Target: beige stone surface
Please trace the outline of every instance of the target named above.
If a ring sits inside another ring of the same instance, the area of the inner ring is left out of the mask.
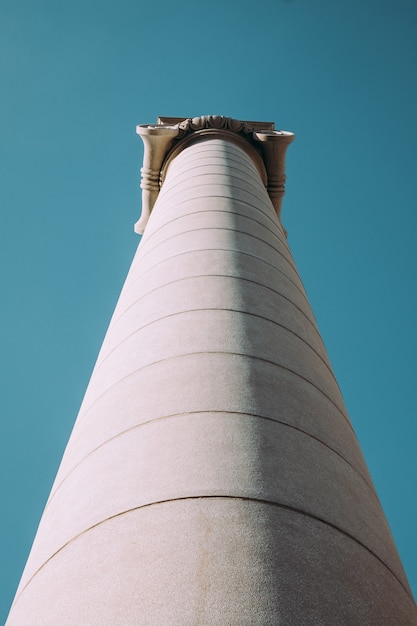
[[[143,187],[146,206],[140,228],[147,226],[124,286],[45,510],[7,626],[178,624],[316,624],[417,625],[415,605],[383,513],[364,462],[279,219],[284,180],[282,146],[293,137],[268,128],[260,138],[218,117],[188,121],[182,130],[175,121],[155,148],[158,127],[141,127],[148,143]]]
[[[40,626],[72,625],[93,626],[215,625],[219,626],[266,625],[332,626],[339,624],[378,626],[412,626],[416,624],[414,603],[399,582],[379,560],[348,536],[329,525],[286,508],[240,499],[212,498],[196,498],[160,504],[129,512],[120,517],[111,519],[82,535],[63,548],[59,558],[50,560],[23,592],[9,624]],[[51,602],[51,588],[59,598],[59,602]]]
[[[65,480],[51,499],[45,511],[37,545],[32,554],[32,567],[36,569],[53,554],[72,539],[104,520],[123,513],[129,509],[178,498],[217,496],[245,497],[291,507],[325,521],[351,535],[384,562],[401,579],[403,575],[401,567],[384,540],[388,530],[377,499],[371,488],[352,466],[325,445],[299,431],[275,422],[254,417],[230,415],[226,413],[198,413],[191,416],[183,415],[154,420],[111,439],[84,459]],[[65,517],[60,512],[69,507],[72,515]],[[94,485],[94,491],[85,490],[84,485]]]

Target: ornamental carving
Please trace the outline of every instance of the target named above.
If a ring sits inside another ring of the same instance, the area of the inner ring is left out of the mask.
[[[250,135],[254,132],[254,128],[249,123],[228,117],[215,115],[208,115],[206,116],[188,118],[180,122],[176,125],[179,131],[179,136],[183,136],[186,134],[205,129],[228,130],[239,134]]]

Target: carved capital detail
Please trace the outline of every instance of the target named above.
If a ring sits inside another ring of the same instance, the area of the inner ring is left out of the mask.
[[[254,137],[260,144],[265,165],[267,172],[267,190],[278,217],[280,219],[281,208],[283,196],[285,192],[285,183],[286,179],[285,170],[285,162],[286,152],[289,145],[294,139],[295,135],[291,132],[274,130],[275,131],[262,131],[254,133]]]
[[[179,151],[189,144],[189,136],[207,134],[226,137],[240,143],[241,147],[247,146],[247,152],[256,161],[255,165],[264,172],[263,178],[272,203],[279,218],[283,194],[285,190],[285,151],[294,138],[294,133],[275,130],[273,122],[263,122],[241,121],[229,117],[214,115],[208,115],[191,118],[182,118],[160,117],[156,125],[138,125],[136,130],[144,142],[144,162],[141,170],[142,178],[141,184],[142,192],[142,212],[140,220],[135,224],[135,233],[143,233],[156,200],[162,183],[161,172],[166,157]]]
[[[205,129],[226,130],[237,133],[241,133],[247,135],[252,135],[254,128],[250,123],[223,116],[210,115],[208,116],[204,116],[185,119],[177,124],[179,130],[180,136],[197,131]]]

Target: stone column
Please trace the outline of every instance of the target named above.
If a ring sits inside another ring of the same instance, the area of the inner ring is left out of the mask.
[[[415,604],[355,436],[278,217],[283,188],[283,156],[291,135],[240,127],[213,119],[181,130],[177,121],[160,130],[166,144],[156,163],[143,166],[152,173],[155,188],[148,193],[141,228],[146,229],[120,297],[38,531],[7,625],[14,626],[245,625],[416,625]],[[281,173],[274,172],[266,153],[280,163]]]

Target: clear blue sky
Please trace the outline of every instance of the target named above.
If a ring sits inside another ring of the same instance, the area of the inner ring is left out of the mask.
[[[268,120],[298,135],[288,154],[287,191],[283,208],[284,224],[352,419],[413,589],[417,592],[416,528],[417,520],[416,320],[417,167],[417,5],[415,0],[273,0],[212,2],[128,0],[0,0],[1,139],[0,143],[1,277],[3,302],[0,309],[1,367],[1,414],[0,621],[6,615],[99,348],[138,239],[132,229],[140,211],[139,170],[143,151],[134,124],[153,122],[157,115],[180,116],[222,114],[243,119]]]

